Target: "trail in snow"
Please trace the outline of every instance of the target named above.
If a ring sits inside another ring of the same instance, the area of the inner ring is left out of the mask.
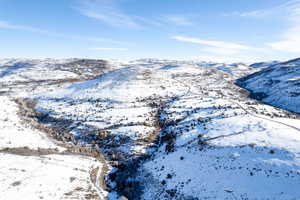
[[[286,126],[295,130],[299,132],[300,132],[300,128],[284,123],[279,121],[275,120],[260,116],[256,114],[254,114],[250,112],[241,105],[238,103],[229,99],[226,99],[240,107],[243,110],[248,114],[254,117],[259,118],[261,119],[270,121],[276,123]]]
[[[248,114],[254,117],[269,121],[283,125],[298,131],[300,132],[300,128],[296,127],[292,125],[290,125],[286,123],[275,120],[260,116],[256,114],[254,114],[250,112],[241,105],[238,103],[228,98],[225,99],[227,100],[234,104],[238,106]],[[188,89],[187,93],[182,96],[184,96],[188,94],[189,93],[191,93],[191,87],[187,84],[182,81],[175,79],[173,79],[181,83],[185,86],[189,88]],[[196,92],[192,92],[193,94],[201,96],[205,96],[204,95]]]
[[[98,192],[99,196],[99,200],[106,200],[107,198],[107,193],[101,186],[101,185],[100,181],[102,177],[101,176],[102,172],[103,173],[102,169],[103,171],[103,163],[102,163],[100,164],[99,164],[97,173],[96,177],[96,181],[94,185],[94,186]]]

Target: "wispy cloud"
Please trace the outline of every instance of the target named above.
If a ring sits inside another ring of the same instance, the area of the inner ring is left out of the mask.
[[[23,31],[41,34],[53,37],[57,37],[62,38],[74,40],[81,40],[95,42],[102,42],[116,44],[127,44],[129,43],[113,40],[113,39],[98,37],[81,36],[75,35],[71,35],[55,32],[38,28],[24,25],[21,25],[10,23],[6,21],[0,20],[0,29],[14,30],[17,31]]]
[[[123,48],[116,48],[102,47],[98,47],[96,48],[92,48],[89,50],[103,51],[126,51],[129,49]]]
[[[115,0],[78,0],[76,5],[75,8],[83,15],[103,22],[112,26],[123,27],[140,27],[140,26],[133,17],[131,17],[123,12]]]
[[[161,20],[155,19],[151,19],[139,16],[135,16],[132,18],[136,20],[136,23],[137,21],[140,25],[141,27],[143,23],[143,25],[157,26],[159,27],[164,26],[164,24]]]
[[[189,26],[194,25],[192,21],[186,16],[182,15],[170,15],[168,16],[164,16],[164,20],[165,18],[166,22],[171,23],[176,25],[180,25]]]
[[[131,43],[122,41],[114,40],[109,38],[95,37],[85,36],[69,35],[71,36],[66,35],[63,37],[76,40],[82,40],[86,41],[95,42],[108,43],[122,45],[131,45]]]
[[[238,12],[234,12],[231,14],[230,15],[244,17],[263,17],[268,16],[273,13],[271,12],[273,11],[267,10],[254,10],[254,11]],[[228,17],[229,14],[227,14]]]
[[[173,36],[172,39],[182,42],[184,42],[198,44],[202,45],[206,47],[204,50],[205,50],[212,53],[219,54],[234,54],[239,52],[243,50],[249,50],[250,48],[248,46],[236,43],[230,42],[221,41],[209,40],[205,40],[197,38],[182,36]]]
[[[27,31],[36,33],[40,33],[50,35],[56,35],[56,33],[52,33],[46,30],[41,29],[33,27],[28,26],[20,25],[13,24],[6,21],[0,20],[0,29],[8,29],[12,30]]]
[[[282,36],[283,39],[279,41],[267,43],[268,46],[275,50],[287,52],[296,53],[300,53],[300,27],[295,27],[288,29]]]
[[[194,24],[187,16],[183,15],[163,15],[159,17],[155,18],[146,18],[141,16],[131,15],[126,13],[121,7],[121,1],[117,0],[77,0],[75,5],[73,7],[77,10],[83,15],[100,21],[111,26],[116,27],[139,28],[144,28],[148,26],[156,26],[160,27],[172,24],[183,26],[190,26]]]
[[[300,0],[289,0],[284,3],[274,7],[262,9],[243,12],[234,12],[230,14],[226,14],[226,16],[237,16],[241,17],[262,18],[269,19],[273,21],[276,19],[278,20],[278,25],[283,22],[282,31],[279,36],[278,41],[270,42],[264,45],[269,48],[269,52],[271,50],[287,52],[294,53],[300,53],[300,22],[299,24],[300,16]]]
[[[267,44],[267,45],[275,50],[288,52],[295,53],[300,53],[300,22],[299,24],[300,16],[300,0],[296,0],[292,1],[288,1],[289,5],[285,7],[286,11],[286,13],[285,18],[289,27],[288,29],[284,30],[281,36],[282,39],[279,41],[268,43]]]
[[[254,17],[258,18],[267,17],[278,17],[286,16],[290,10],[290,9],[296,6],[297,8],[297,3],[299,3],[299,0],[289,0],[284,3],[274,7],[261,9],[256,10],[244,11],[236,11],[232,13],[228,14],[224,14],[227,16],[232,16],[249,17]],[[280,15],[281,14],[283,15]]]

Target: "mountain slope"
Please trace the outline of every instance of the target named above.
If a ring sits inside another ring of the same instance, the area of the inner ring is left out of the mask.
[[[103,60],[81,59],[62,59],[58,60],[54,59],[4,59],[0,61],[0,94],[4,94],[6,93],[10,95],[26,96],[30,93],[34,95],[40,92],[53,89],[64,86],[70,83],[91,78],[106,71],[110,70],[110,66],[107,62]]]
[[[240,79],[237,82],[238,85],[247,89],[251,92],[251,96],[266,103],[295,112],[300,113],[300,59],[296,59],[294,60],[282,63],[263,69],[263,70]]]
[[[95,158],[95,156],[82,154],[82,149],[78,150],[76,146],[71,146],[66,143],[61,143],[47,137],[49,135],[46,129],[39,130],[32,126],[38,122],[34,120],[34,112],[27,115],[23,111],[27,103],[17,97],[30,97],[66,86],[76,81],[82,81],[88,78],[110,69],[105,61],[101,60],[69,59],[58,60],[48,59],[43,60],[21,59],[4,59],[0,61],[0,167],[0,187],[1,199],[29,199],[33,200],[48,199],[99,199],[103,193],[98,186],[97,180],[99,172],[103,173],[105,167],[104,163]]]
[[[233,84],[235,76],[217,69],[186,62],[182,63],[169,61],[143,61],[128,62],[120,68],[99,76],[92,80],[72,85],[61,90],[41,95],[34,99],[38,102],[36,111],[46,114],[43,123],[56,126],[56,122],[67,121],[63,124],[74,136],[74,143],[90,146],[102,151],[111,162],[114,168],[108,178],[108,185],[111,190],[110,196],[112,200],[120,194],[131,199],[265,199],[296,199],[300,197],[298,187],[300,179],[300,152],[299,119],[289,119],[298,117],[284,111],[260,103],[246,97],[238,87]]]
[[[254,63],[248,66],[251,68],[264,68],[273,66],[280,63],[279,61],[272,61],[268,62],[264,62]]]
[[[300,126],[298,115],[266,105],[248,97],[244,90],[234,84],[235,79],[252,71],[247,66],[240,64],[229,65],[203,62],[158,60],[148,59],[120,63],[104,62],[100,60],[29,60],[23,61],[19,60],[1,60],[4,66],[0,67],[0,78],[2,95],[0,99],[3,103],[0,116],[0,153],[1,167],[4,173],[0,173],[1,194],[7,199],[25,197],[33,199],[45,198],[56,199],[103,199],[107,196],[112,200],[122,197],[147,200],[158,199],[166,200],[203,199],[283,200],[300,198],[299,186],[300,182]],[[283,78],[283,71],[289,79],[299,64],[297,60],[279,65],[290,66],[278,71],[275,66],[249,76],[263,78],[265,74],[272,72],[271,77]],[[19,99],[14,103],[12,99],[20,96],[31,99]],[[51,140],[46,139],[41,131],[45,131]],[[33,129],[30,125],[37,127],[40,131]]]

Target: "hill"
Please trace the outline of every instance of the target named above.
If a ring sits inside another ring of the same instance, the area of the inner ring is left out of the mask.
[[[242,87],[250,91],[252,97],[261,101],[277,107],[289,110],[295,112],[300,113],[300,59],[296,59],[281,63],[265,68],[260,71],[250,75],[237,80],[237,84]]]

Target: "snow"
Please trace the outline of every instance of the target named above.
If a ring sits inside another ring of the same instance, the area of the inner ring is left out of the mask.
[[[159,82],[161,80],[167,79],[170,83],[167,84],[174,84],[174,87],[178,85],[176,82],[168,79],[168,73],[161,73],[157,72],[152,69],[134,66],[129,66],[107,73],[89,81],[72,85],[66,88],[49,94],[50,98],[62,98],[85,99],[111,99],[116,102],[129,101],[129,102],[133,101],[137,98],[144,98],[155,94],[160,91],[159,88],[161,86]],[[185,68],[181,68],[182,71]],[[149,77],[146,76],[149,74]],[[44,96],[47,98],[47,95]],[[180,84],[178,87],[180,88]]]
[[[280,61],[267,61],[269,62],[264,62],[254,63],[249,66],[249,67],[254,68],[265,68],[270,67],[276,65],[280,63]]]
[[[145,160],[130,179],[139,181],[143,192],[140,199],[229,199],[273,200],[300,199],[299,185],[300,181],[300,125],[298,116],[258,102],[245,96],[234,83],[235,79],[257,70],[240,63],[228,64],[203,62],[145,59],[127,62],[111,62],[117,67],[90,80],[68,85],[62,88],[43,88],[34,91],[33,99],[37,101],[36,111],[45,113],[52,119],[68,121],[64,126],[72,133],[79,144],[91,146],[93,141],[106,151],[110,150],[124,153],[126,161],[137,155],[151,153],[151,158]],[[23,156],[5,153],[0,153],[0,186],[4,199],[37,199],[41,196],[45,199],[85,199],[89,191],[99,192],[90,181],[90,169],[98,167],[102,169],[103,165],[91,158],[74,155],[51,154],[42,156]],[[23,124],[16,114],[18,107],[9,97],[0,96],[4,106],[0,108],[0,149],[21,147],[54,149],[58,147],[42,133]],[[261,72],[246,81],[251,90],[269,92],[268,98],[279,98],[274,104],[293,110],[298,109],[297,98],[278,95],[278,91],[296,92],[297,87],[290,87],[291,83],[297,82],[300,75],[297,70],[298,65],[290,63],[274,66]],[[36,80],[43,79],[43,73],[48,74],[49,66],[39,60],[37,66],[45,66],[42,71],[40,67],[27,71],[21,68],[4,77],[12,81],[21,80],[21,72],[29,76],[39,73]],[[158,135],[161,146],[153,147],[149,138],[154,133]],[[70,72],[53,75],[53,79],[69,78],[73,76]],[[94,130],[103,131],[110,137],[97,138],[94,134]],[[108,195],[112,199],[118,199],[118,194],[114,190]],[[275,90],[276,80],[280,80],[282,84]],[[1,63],[15,62],[6,59]],[[266,84],[267,80],[273,80],[272,84]],[[25,91],[24,96],[32,94]]]
[[[66,63],[72,60],[35,60],[18,59],[14,60],[8,60],[6,63],[5,61],[1,63],[0,72],[0,78],[1,76],[0,82],[5,83],[11,81],[22,81],[33,80],[31,81],[37,80],[41,81],[42,80],[46,80],[66,78],[76,78],[77,74],[67,71],[62,72],[61,70],[55,69],[55,64],[62,64]]]
[[[90,157],[81,156],[76,154],[72,155],[65,147],[58,146],[53,140],[48,138],[45,133],[33,128],[30,124],[23,122],[18,115],[18,105],[14,102],[14,98],[19,97],[30,97],[62,87],[71,84],[63,81],[81,77],[68,69],[68,64],[77,61],[77,59],[71,59],[55,60],[51,59],[39,60],[17,59],[2,59],[0,62],[0,89],[1,93],[0,98],[0,170],[0,187],[1,199],[71,199],[104,199],[107,194],[99,187],[99,181],[96,180],[96,186],[91,180],[91,170],[98,168],[98,172],[97,179],[99,179],[99,173],[102,172],[103,163]],[[89,71],[80,75],[85,75],[94,71]]]
[[[67,155],[58,155],[52,154],[41,156],[36,156],[16,155],[8,153],[0,153],[0,188],[1,198],[6,199],[75,199],[87,199],[85,195],[89,195],[94,186],[90,181],[90,169],[102,166],[95,159],[81,156]],[[51,141],[41,132],[23,124],[16,113],[18,109],[16,104],[7,97],[1,96],[0,99],[3,106],[0,107],[0,150],[12,149],[25,147],[32,150],[45,149],[49,150],[54,149],[58,152],[62,152],[66,149],[56,145]],[[96,190],[94,193],[97,194]]]
[[[93,168],[97,168],[98,162],[92,159],[79,156],[52,155],[39,157],[30,156],[26,157],[22,156],[6,154],[0,154],[0,166],[1,170],[0,177],[0,191],[2,199],[29,199],[33,200],[38,199],[86,199],[85,195],[89,193],[89,190],[93,189],[90,182],[89,171]]]
[[[216,147],[201,151],[193,149],[188,151],[185,149],[179,149],[174,153],[169,154],[168,156],[156,158],[154,162],[150,162],[145,165],[146,169],[151,172],[155,171],[154,177],[160,181],[166,180],[166,185],[162,186],[166,190],[175,188],[177,193],[181,194],[186,197],[191,196],[201,199],[297,199],[300,195],[298,188],[299,182],[299,159],[295,160],[290,159],[284,160],[292,155],[279,152],[274,156],[264,149],[254,150],[250,147],[238,148]],[[150,186],[142,199],[153,199],[158,198],[159,189]],[[171,174],[172,178],[168,179],[166,174]],[[280,160],[278,157],[284,157]],[[183,160],[179,159],[183,156]]]
[[[0,59],[0,92],[15,96],[16,97],[30,97],[49,91],[70,85],[72,82],[86,79],[101,73],[118,67],[118,63],[109,64],[103,60],[81,59]]]
[[[4,96],[0,96],[0,101],[2,105],[6,105],[0,107],[0,149],[6,148],[19,147],[29,147],[33,149],[42,148],[56,148],[57,146],[52,142],[42,133],[34,129],[29,126],[24,125],[16,114],[18,110],[17,104],[8,98]]]
[[[155,109],[150,106],[150,100],[143,100],[154,98],[168,98],[175,95],[181,95],[188,91],[186,87],[172,78],[169,72],[162,73],[161,70],[156,70],[156,67],[151,68],[137,64],[130,64],[130,65],[99,76],[92,80],[72,85],[63,89],[44,94],[36,98],[39,102],[35,109],[40,112],[44,112],[57,119],[62,118],[70,120],[75,124],[80,123],[80,126],[72,128],[72,132],[77,138],[81,138],[80,142],[86,144],[85,137],[82,137],[87,127],[92,129],[109,130],[111,135],[127,137],[131,140],[143,139],[147,137],[157,129],[153,125],[155,118]],[[134,152],[139,149],[140,151],[136,153],[144,152],[141,147],[133,148],[129,146],[127,148],[120,146],[120,150],[127,152]],[[189,67],[190,70],[200,70],[196,67]],[[187,68],[180,68],[181,71]],[[163,89],[167,86],[168,90]]]
[[[186,98],[174,103],[167,111],[175,111],[179,105],[183,105],[174,116],[168,115],[174,119],[181,118],[175,115],[182,115],[183,110],[197,110],[178,124],[176,128],[169,127],[168,129],[176,132],[175,152],[166,153],[164,145],[153,158],[145,163],[140,170],[140,182],[151,182],[150,187],[147,183],[147,188],[144,192],[142,199],[173,199],[187,198],[192,196],[199,199],[296,199],[300,197],[300,193],[298,189],[300,170],[300,138],[299,131],[285,125],[252,116],[237,108],[229,101],[210,98],[202,100],[198,98],[198,107],[194,103],[195,99],[190,100]],[[189,125],[195,123],[195,119],[209,118],[208,122],[200,123],[193,128]],[[199,133],[204,142],[207,138],[207,144],[203,146],[198,144]],[[297,121],[285,119],[281,121],[291,125]],[[174,196],[170,196],[170,191],[175,191]],[[223,110],[218,108],[223,105]],[[164,180],[166,185],[161,185]]]
[[[266,103],[295,112],[300,112],[300,96],[299,92],[300,84],[299,80],[296,78],[300,76],[300,69],[299,60],[282,63],[264,69],[256,73],[240,79],[237,83],[243,87],[249,90],[254,94],[253,96]],[[263,95],[254,95],[259,93]]]

